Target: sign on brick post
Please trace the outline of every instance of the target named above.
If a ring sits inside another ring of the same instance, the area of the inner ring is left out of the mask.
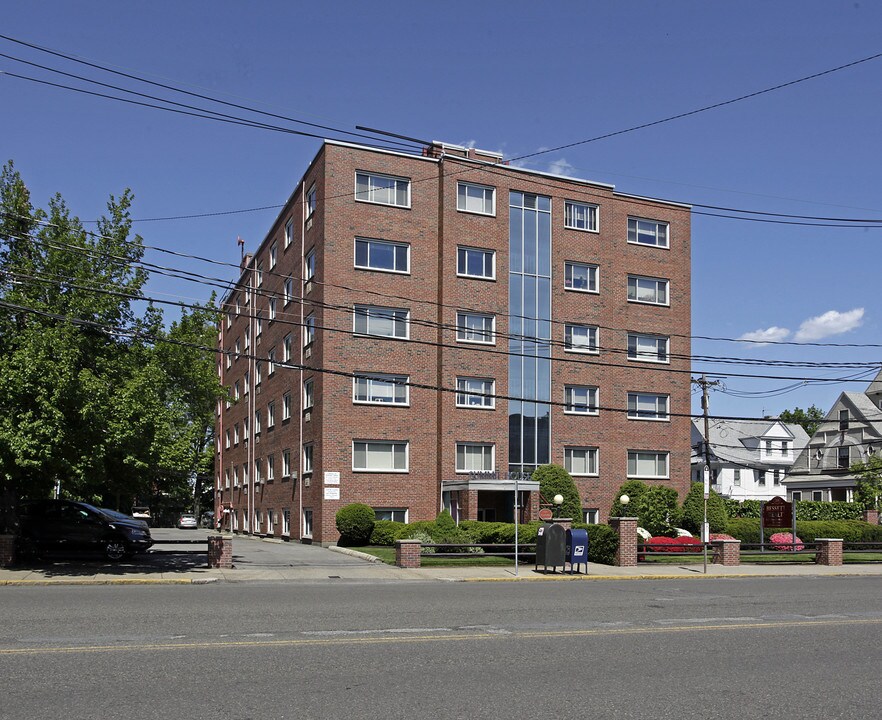
[[[621,567],[632,567],[637,565],[637,527],[638,519],[635,517],[622,517],[618,518],[609,518],[609,525],[615,530],[619,538],[619,543],[615,558],[615,565]]]

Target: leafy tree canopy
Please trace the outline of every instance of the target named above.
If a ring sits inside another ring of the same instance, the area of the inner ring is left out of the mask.
[[[533,471],[531,479],[540,483],[540,492],[546,503],[551,503],[556,494],[562,495],[563,501],[559,511],[555,511],[559,516],[572,518],[574,522],[581,522],[583,518],[580,494],[570,474],[561,466],[552,464],[540,465]]]
[[[792,410],[785,410],[780,413],[779,417],[782,422],[801,425],[809,436],[812,436],[825,417],[825,413],[813,404],[806,410],[796,407]]]
[[[853,464],[849,470],[858,477],[855,495],[855,500],[866,509],[879,509],[882,496],[882,457],[874,455],[868,458],[867,462]]]

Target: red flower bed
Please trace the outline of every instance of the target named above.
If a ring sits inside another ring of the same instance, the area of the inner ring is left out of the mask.
[[[719,540],[732,540],[737,539],[732,536],[728,534],[724,533],[714,533],[710,534],[710,541]]]
[[[643,546],[643,550],[653,552],[671,552],[675,553],[684,552],[700,552],[702,544],[699,538],[685,536],[681,537],[673,538],[662,536],[653,537]]]
[[[791,533],[781,532],[783,533],[776,533],[771,535],[770,542],[780,550],[792,550],[799,551],[803,550],[805,546],[799,538]]]

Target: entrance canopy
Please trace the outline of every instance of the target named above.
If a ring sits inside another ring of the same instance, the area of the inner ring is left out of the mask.
[[[507,473],[472,473],[454,480],[442,480],[442,491],[503,491],[514,492],[517,484],[517,490],[523,492],[539,492],[540,482],[524,479],[516,480]]]

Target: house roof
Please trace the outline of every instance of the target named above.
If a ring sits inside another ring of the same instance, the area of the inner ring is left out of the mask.
[[[729,420],[714,420],[709,423],[709,442],[712,452],[717,459],[750,467],[780,467],[780,463],[760,463],[759,440],[768,434],[777,424],[790,434],[792,438],[794,457],[805,447],[810,438],[800,425],[785,423],[777,419],[751,420]],[[700,460],[701,447],[695,448],[703,437],[703,420],[693,420],[693,459]],[[750,443],[751,439],[757,441],[753,447]],[[769,435],[781,439],[780,435]]]

